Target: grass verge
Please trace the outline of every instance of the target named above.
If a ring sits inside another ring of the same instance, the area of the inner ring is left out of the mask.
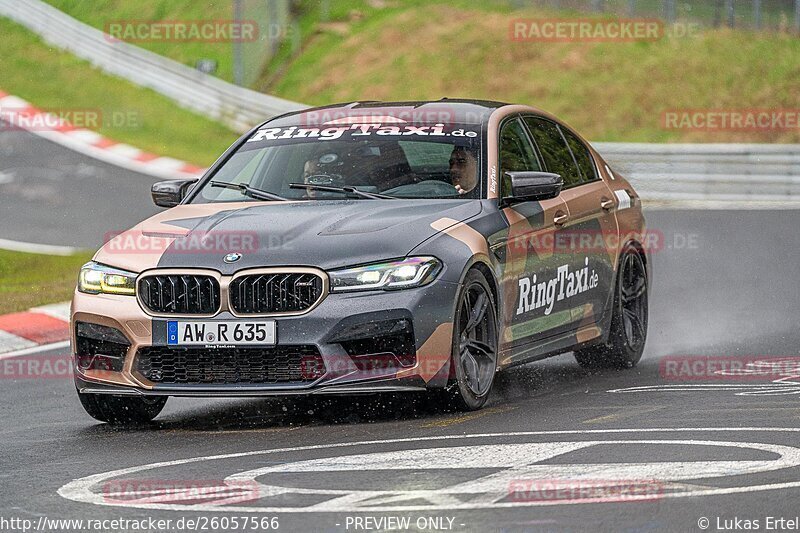
[[[234,19],[233,1],[229,0],[216,1],[180,0],[111,0],[100,2],[93,0],[46,0],[49,4],[86,24],[107,32],[110,23],[134,23],[138,21],[221,21]],[[231,42],[220,41],[216,42],[183,40],[179,41],[160,38],[131,43],[135,45],[192,67],[201,59],[212,59],[218,63],[218,71],[214,74],[227,81],[233,81],[233,68],[232,61],[233,47]],[[258,4],[251,0],[247,0],[244,4]]]
[[[116,141],[127,143],[144,150],[201,165],[208,165],[236,139],[237,134],[217,122],[179,107],[171,100],[153,91],[101,72],[88,63],[68,53],[51,48],[30,31],[6,19],[0,18],[0,33],[3,37],[0,46],[0,90],[19,96],[38,108],[62,114],[69,120],[71,116],[85,117],[89,124],[76,124],[96,131]],[[95,121],[90,119],[90,112],[96,112],[100,119]]]
[[[79,268],[93,256],[89,251],[68,256],[53,256],[0,250],[0,314],[24,311],[32,307],[63,301],[70,300],[77,282]]]

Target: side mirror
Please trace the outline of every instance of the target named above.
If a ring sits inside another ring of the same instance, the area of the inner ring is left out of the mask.
[[[561,176],[553,173],[533,171],[507,171],[504,175],[510,179],[511,187],[511,195],[501,199],[504,205],[528,201],[537,201],[555,198],[559,196],[563,185],[563,180]]]
[[[194,184],[199,180],[197,179],[189,179],[187,180],[171,180],[158,182],[152,185],[151,190],[152,199],[155,204],[160,207],[174,207],[180,203]]]

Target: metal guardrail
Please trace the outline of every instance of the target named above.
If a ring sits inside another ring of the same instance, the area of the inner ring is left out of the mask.
[[[631,180],[645,199],[660,201],[692,200],[737,201],[800,202],[800,145],[593,143],[614,168]],[[271,116],[303,108],[302,104],[267,95],[231,84],[130,44],[111,40],[102,32],[76,20],[39,0],[0,0],[0,13],[30,29],[52,45],[68,50],[105,71],[154,90],[183,106],[219,120],[239,132]]]
[[[720,27],[741,28],[786,33],[790,31],[800,32],[800,0],[632,0],[512,0],[515,7],[537,6],[553,9],[569,9],[585,13],[590,12],[620,17],[656,18],[661,19],[668,24],[679,22],[697,24],[707,27]]]
[[[642,196],[650,200],[692,200],[800,202],[800,145],[774,144],[655,144],[633,143],[593,143],[595,147],[606,159],[613,168],[630,179]]]
[[[220,121],[237,131],[243,131],[268,117],[305,107],[300,104],[234,85],[128,43],[112,40],[103,32],[75,19],[39,0],[0,0],[0,14],[26,27],[54,46],[67,50],[106,72],[126,79],[138,85],[152,89],[175,101],[180,105]]]

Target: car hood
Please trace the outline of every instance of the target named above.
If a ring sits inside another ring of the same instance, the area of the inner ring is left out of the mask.
[[[182,205],[153,216],[127,231],[113,237],[95,254],[95,261],[136,272],[152,268],[209,268],[228,274],[244,268],[266,266],[313,266],[328,269],[405,256],[420,243],[447,227],[440,224],[434,230],[432,224],[441,219],[449,219],[452,224],[477,216],[481,210],[481,202],[476,200],[363,200],[196,204]],[[241,258],[231,265],[222,259],[231,252],[241,252]]]

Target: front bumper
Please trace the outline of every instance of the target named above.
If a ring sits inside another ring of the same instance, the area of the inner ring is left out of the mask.
[[[80,392],[105,394],[229,397],[311,394],[350,394],[378,392],[424,390],[445,385],[448,377],[455,301],[459,285],[438,280],[422,288],[393,291],[372,291],[356,293],[330,293],[314,308],[302,315],[275,317],[277,328],[277,347],[303,346],[315,348],[325,366],[310,379],[275,383],[227,382],[159,382],[148,379],[139,360],[147,347],[166,347],[166,322],[171,319],[192,320],[188,317],[161,318],[148,315],[134,297],[74,293],[71,318],[72,353],[76,363],[76,386]],[[115,364],[98,366],[92,363],[92,347],[87,348],[85,324],[109,327],[119,331],[118,342],[127,341],[128,346],[123,345]],[[383,331],[378,325],[408,324],[409,344],[398,354],[388,353],[387,345],[379,343]],[[223,311],[212,317],[198,320],[243,320]],[[211,356],[218,348],[201,348],[202,353]],[[380,354],[370,353],[371,348],[380,348]],[[382,357],[387,364],[373,364]],[[252,320],[273,320],[269,316]],[[266,349],[264,357],[271,357]]]

